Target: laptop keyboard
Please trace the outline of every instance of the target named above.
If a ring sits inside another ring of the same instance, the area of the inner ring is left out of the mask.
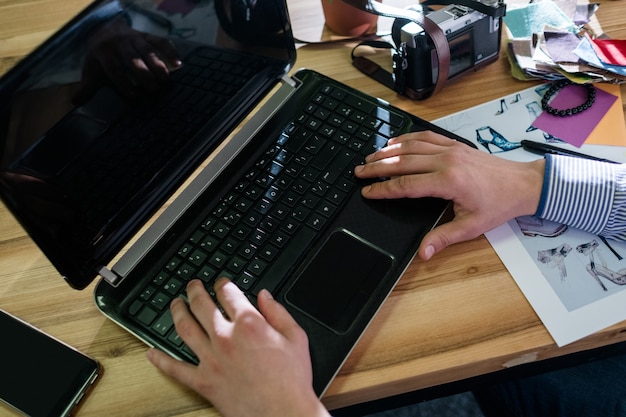
[[[194,278],[202,279],[211,294],[214,281],[220,277],[229,277],[254,301],[262,287],[272,291],[279,287],[297,259],[309,248],[323,229],[330,223],[357,188],[353,171],[355,166],[362,163],[365,156],[385,145],[405,123],[404,118],[334,85],[325,85],[315,94],[295,121],[288,123],[278,137],[202,220],[186,240],[167,261],[145,288],[138,293],[128,306],[128,312],[142,327],[167,340],[174,346],[186,349],[174,328],[169,306],[172,298],[184,295],[185,283]]]

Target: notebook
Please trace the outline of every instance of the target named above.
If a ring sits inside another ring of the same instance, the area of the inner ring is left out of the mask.
[[[316,393],[322,394],[415,254],[422,236],[445,218],[449,203],[435,198],[367,202],[358,192],[365,182],[356,180],[351,171],[369,153],[385,145],[388,138],[409,131],[429,129],[463,140],[427,122],[306,68],[288,76],[297,56],[285,0],[163,2],[97,0],[10,71],[0,81],[1,196],[4,202],[70,286],[82,290],[96,279],[95,304],[106,316],[151,346],[155,346],[181,360],[197,361],[175,331],[168,306],[172,298],[184,295],[185,282],[200,277],[210,291],[216,277],[228,276],[243,289],[254,305],[259,289],[268,287],[309,335]],[[166,207],[161,207],[194,172],[199,172]],[[159,76],[158,67],[168,67],[168,76]],[[181,57],[183,66],[176,65],[171,54]]]

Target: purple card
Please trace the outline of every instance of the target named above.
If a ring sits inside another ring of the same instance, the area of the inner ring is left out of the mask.
[[[191,12],[195,8],[195,4],[190,0],[165,0],[159,4],[158,9],[159,10],[166,13],[171,15],[181,13],[179,14],[185,15]]]
[[[594,87],[596,91],[596,97],[594,102],[591,107],[584,111],[575,115],[561,117],[552,115],[544,111],[537,118],[533,123],[533,126],[566,142],[578,147],[582,146],[591,133],[608,111],[617,99],[617,97],[602,90]],[[568,85],[558,92],[552,100],[549,106],[559,109],[571,108],[583,103],[587,100],[587,89],[574,85]]]

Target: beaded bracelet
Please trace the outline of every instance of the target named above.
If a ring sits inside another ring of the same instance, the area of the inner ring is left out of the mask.
[[[587,99],[585,103],[575,107],[567,109],[557,109],[548,105],[554,95],[559,91],[565,87],[574,84],[568,80],[560,80],[552,85],[546,92],[541,101],[541,105],[543,110],[555,116],[564,117],[574,115],[582,112],[591,107],[595,100],[596,96],[596,91],[594,86],[590,84],[581,84],[587,91]]]

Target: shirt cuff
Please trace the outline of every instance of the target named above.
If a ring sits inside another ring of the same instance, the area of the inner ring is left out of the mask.
[[[536,216],[596,234],[600,234],[605,228],[611,216],[616,188],[616,180],[619,170],[623,170],[621,165],[602,162],[572,157],[547,154],[543,188],[539,206]]]

